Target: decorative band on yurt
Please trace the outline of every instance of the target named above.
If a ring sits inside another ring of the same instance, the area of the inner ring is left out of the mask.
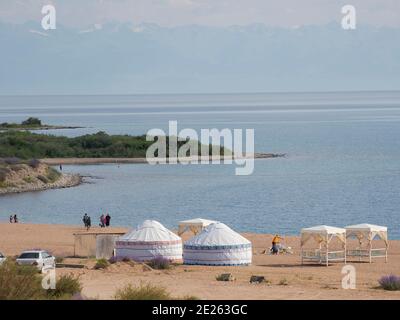
[[[247,265],[251,264],[252,256],[252,244],[242,244],[244,245],[220,246],[184,246],[184,251],[183,255],[184,263],[188,265],[213,265],[230,266]]]
[[[246,243],[248,244],[229,245],[186,245],[185,243],[184,248],[184,249],[193,250],[214,250],[233,249],[252,248],[252,244],[250,243]]]

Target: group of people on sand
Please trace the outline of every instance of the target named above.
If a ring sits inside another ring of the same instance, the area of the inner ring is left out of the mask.
[[[10,215],[9,220],[10,223],[17,223],[19,222],[18,218],[16,214],[12,215]]]
[[[102,228],[109,227],[111,222],[111,216],[107,213],[106,215],[104,214],[103,213],[100,217],[100,221],[99,226]],[[84,224],[84,226],[88,231],[91,227],[91,217],[86,213],[85,213],[82,219]]]
[[[101,228],[108,227],[110,226],[111,216],[107,213],[106,215],[102,214],[100,217],[100,223],[99,225]]]

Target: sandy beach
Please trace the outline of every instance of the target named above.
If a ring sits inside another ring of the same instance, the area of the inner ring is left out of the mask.
[[[89,298],[108,299],[112,298],[116,290],[129,283],[136,284],[143,282],[149,282],[166,287],[174,296],[179,297],[188,295],[197,297],[201,299],[400,299],[400,292],[393,292],[377,289],[379,278],[383,275],[398,274],[400,267],[400,240],[390,240],[388,264],[381,260],[375,260],[372,264],[366,263],[350,262],[357,270],[357,290],[344,290],[341,286],[342,276],[341,271],[343,264],[334,264],[328,267],[315,265],[301,265],[299,257],[299,240],[297,236],[286,237],[285,243],[293,248],[295,254],[274,256],[261,254],[265,247],[269,247],[272,236],[264,234],[242,234],[253,242],[253,262],[252,266],[232,267],[192,266],[178,265],[169,270],[161,271],[157,270],[145,271],[142,265],[138,264],[132,265],[123,262],[111,265],[107,270],[92,270],[95,260],[91,259],[65,258],[65,262],[86,264],[84,269],[73,269],[63,268],[57,269],[57,274],[73,273],[79,277],[83,287],[83,294]],[[0,251],[6,255],[11,256],[16,255],[26,249],[39,248],[49,250],[56,256],[70,257],[73,253],[74,247],[73,233],[85,231],[82,226],[53,225],[17,224],[0,223]],[[222,273],[232,273],[236,280],[231,282],[222,282],[216,281],[215,277]],[[252,275],[264,276],[271,283],[267,284],[250,284],[249,280]],[[111,228],[107,231],[118,232],[125,232],[127,228]],[[94,227],[91,231],[105,231]],[[191,234],[184,234],[183,239],[187,239]]]

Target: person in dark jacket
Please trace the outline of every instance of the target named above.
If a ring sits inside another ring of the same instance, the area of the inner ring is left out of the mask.
[[[111,226],[110,225],[111,217],[108,213],[105,218],[106,226],[107,227]]]
[[[87,227],[86,225],[87,230],[89,230],[91,226],[91,219],[89,215],[87,218]]]

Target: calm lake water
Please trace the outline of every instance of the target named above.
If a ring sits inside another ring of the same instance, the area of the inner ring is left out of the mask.
[[[79,187],[41,192],[0,196],[0,220],[7,220],[10,213],[17,213],[23,222],[46,223],[80,224],[83,213],[88,212],[95,224],[102,212],[110,212],[113,225],[134,226],[146,219],[155,219],[173,229],[179,220],[200,217],[222,221],[239,231],[297,234],[302,227],[324,224],[339,226],[365,222],[389,226],[389,238],[400,239],[400,92],[371,92],[367,93],[207,95],[75,96],[0,97],[0,122],[20,121],[30,116],[40,117],[46,124],[80,126],[84,129],[51,131],[46,133],[74,136],[103,130],[111,134],[143,134],[153,127],[167,129],[169,120],[177,120],[179,129],[187,128],[255,128],[256,152],[287,153],[285,158],[257,160],[253,174],[249,176],[235,176],[235,165],[122,165],[64,166],[64,171],[92,177]]]

